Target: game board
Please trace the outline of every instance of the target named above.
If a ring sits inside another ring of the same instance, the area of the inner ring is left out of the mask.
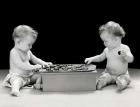
[[[90,63],[90,65],[84,64],[55,64],[49,67],[47,67],[47,66],[42,68],[42,69],[39,70],[39,72],[52,72],[50,73],[55,72],[59,73],[62,72],[91,72],[95,70],[96,70],[96,66],[95,65],[91,65]]]

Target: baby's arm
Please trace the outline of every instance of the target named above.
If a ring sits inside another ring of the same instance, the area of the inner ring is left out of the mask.
[[[121,55],[126,61],[130,63],[133,62],[134,58],[134,57],[131,52],[129,47],[127,46],[126,45],[122,51],[121,49]]]
[[[10,53],[10,57],[11,63],[13,63],[20,68],[24,70],[32,70],[36,68],[28,62],[23,62],[19,55],[16,51],[12,50]]]
[[[99,55],[98,55],[88,58],[85,59],[85,62],[89,64],[89,63],[94,62],[100,62],[104,60],[105,60],[106,56],[106,51],[105,53],[106,49],[104,49],[104,51]]]
[[[31,60],[34,64],[47,65],[50,63],[48,62],[46,62],[42,60],[39,58],[38,58],[34,55],[33,54],[30,50],[30,56]]]

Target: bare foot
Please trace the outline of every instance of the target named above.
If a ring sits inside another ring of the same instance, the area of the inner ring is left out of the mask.
[[[117,91],[120,92],[126,89],[127,87],[128,86],[124,86],[120,84],[119,83]]]
[[[9,87],[10,89],[11,86],[9,82],[3,82],[3,86],[5,87]]]
[[[98,90],[101,90],[104,86],[104,82],[99,80],[98,81],[96,85],[96,89]]]
[[[12,96],[16,96],[16,97],[20,96],[20,92],[16,91],[12,91],[11,94]]]
[[[34,88],[39,90],[40,89],[42,88],[42,84],[34,84]]]

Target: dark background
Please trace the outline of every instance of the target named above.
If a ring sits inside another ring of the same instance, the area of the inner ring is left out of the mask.
[[[0,69],[9,69],[9,53],[10,49],[14,46],[12,39],[12,35],[13,29],[17,26],[21,24],[29,25],[39,32],[37,42],[33,46],[32,51],[36,56],[46,61],[65,64],[66,63],[84,63],[84,58],[89,57],[99,54],[104,50],[104,46],[99,36],[98,31],[99,26],[109,21],[114,21],[118,23],[123,27],[126,32],[126,37],[121,41],[129,46],[135,58],[134,62],[129,65],[129,67],[134,68],[140,68],[139,64],[140,56],[139,45],[140,47],[139,33],[140,29],[139,25],[140,25],[139,7],[131,5],[124,5],[120,3],[113,5],[116,3],[110,4],[104,3],[100,4],[100,1],[95,3],[96,2],[61,2],[48,2],[45,4],[40,2],[36,2],[36,4],[29,3],[25,3],[21,1],[18,5],[14,4],[1,6],[0,11],[0,37],[1,35],[0,42]],[[105,68],[106,61],[99,63],[94,63],[99,68]]]

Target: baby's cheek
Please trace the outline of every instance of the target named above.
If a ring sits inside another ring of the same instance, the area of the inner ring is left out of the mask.
[[[107,47],[108,46],[107,43],[104,43],[104,46]]]

